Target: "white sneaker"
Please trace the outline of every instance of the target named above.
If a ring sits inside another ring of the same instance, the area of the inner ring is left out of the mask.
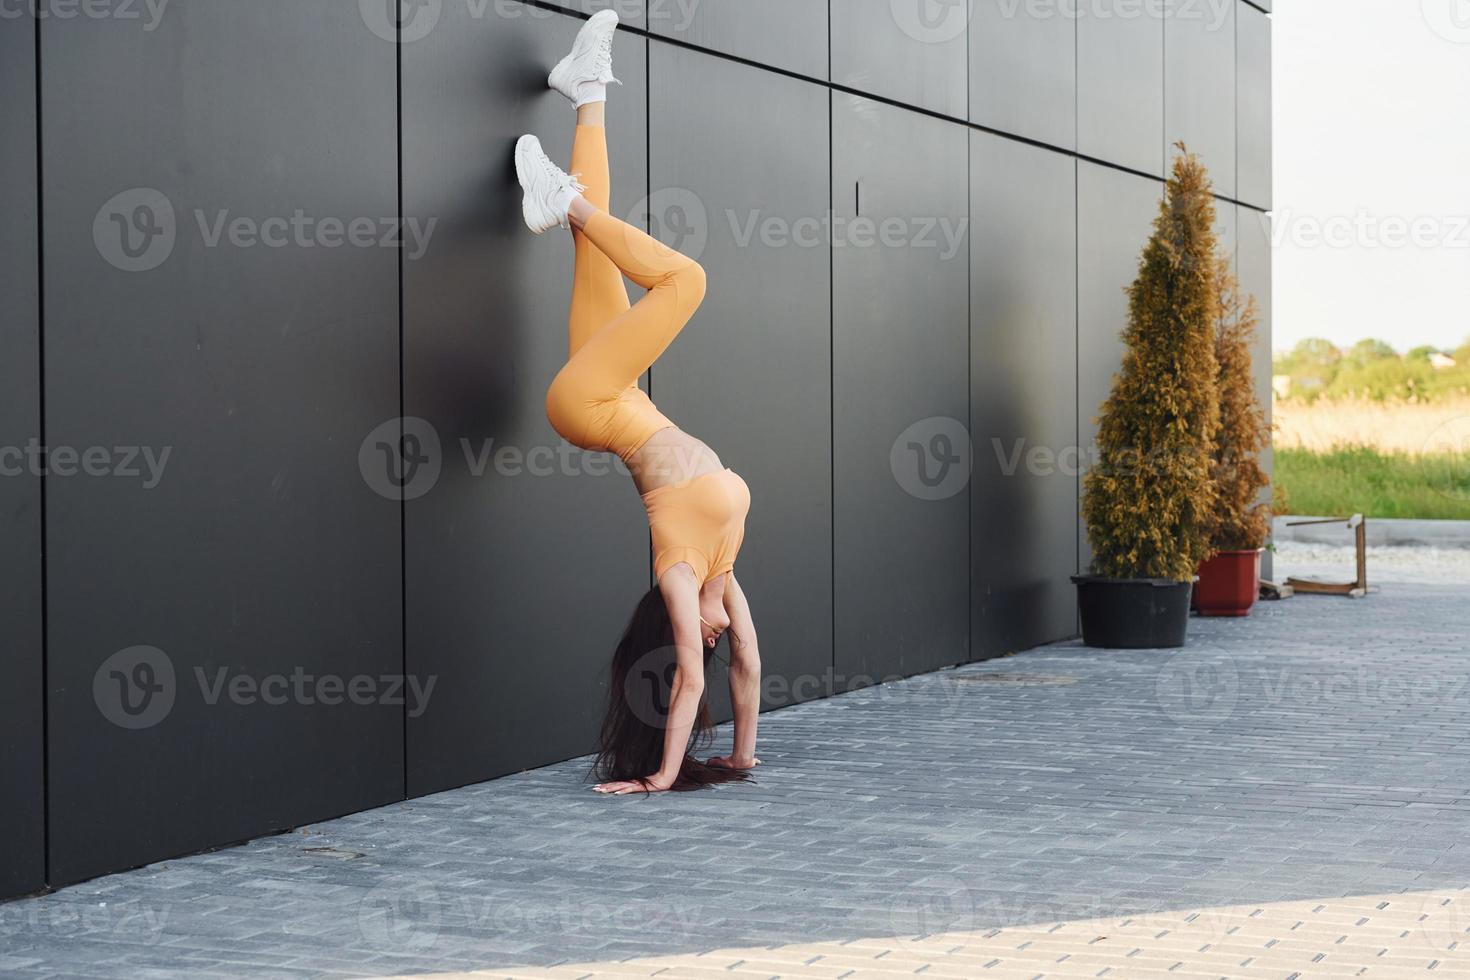
[[[612,74],[612,39],[619,22],[618,14],[609,8],[593,15],[579,31],[570,53],[558,63],[548,76],[548,86],[566,96],[578,109],[589,102],[606,101],[606,85],[614,82],[621,84]]]
[[[519,137],[515,153],[515,164],[518,178],[523,190],[523,216],[530,230],[539,235],[555,226],[568,227],[567,211],[570,203],[585,187],[557,166],[546,156],[537,137],[529,134]]]

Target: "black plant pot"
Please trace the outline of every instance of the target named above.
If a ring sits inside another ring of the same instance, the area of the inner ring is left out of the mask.
[[[1091,647],[1115,649],[1163,649],[1184,647],[1188,622],[1192,583],[1161,579],[1118,579],[1087,575],[1071,577],[1077,588],[1084,643]]]

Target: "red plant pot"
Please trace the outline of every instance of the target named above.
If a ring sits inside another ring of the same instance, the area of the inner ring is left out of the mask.
[[[1199,577],[1195,586],[1192,605],[1201,616],[1247,616],[1259,595],[1261,549],[1221,552],[1198,566]]]

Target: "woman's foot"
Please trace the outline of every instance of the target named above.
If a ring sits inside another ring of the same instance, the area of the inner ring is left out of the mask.
[[[609,8],[594,14],[578,33],[570,53],[557,64],[548,77],[549,86],[566,97],[578,108],[590,103],[606,101],[606,86],[610,83],[622,84],[611,74],[612,40],[619,21],[617,13]]]
[[[529,134],[521,136],[516,145],[515,162],[518,179],[523,189],[523,216],[530,230],[538,235],[555,226],[569,227],[568,210],[572,202],[585,187],[557,166],[546,156],[537,137]]]

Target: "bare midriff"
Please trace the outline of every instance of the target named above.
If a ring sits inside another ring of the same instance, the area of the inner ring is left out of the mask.
[[[656,432],[637,450],[628,457],[626,462],[639,493],[646,494],[656,489],[684,483],[707,474],[722,471],[724,467],[718,455],[705,443],[674,426],[669,426]]]

